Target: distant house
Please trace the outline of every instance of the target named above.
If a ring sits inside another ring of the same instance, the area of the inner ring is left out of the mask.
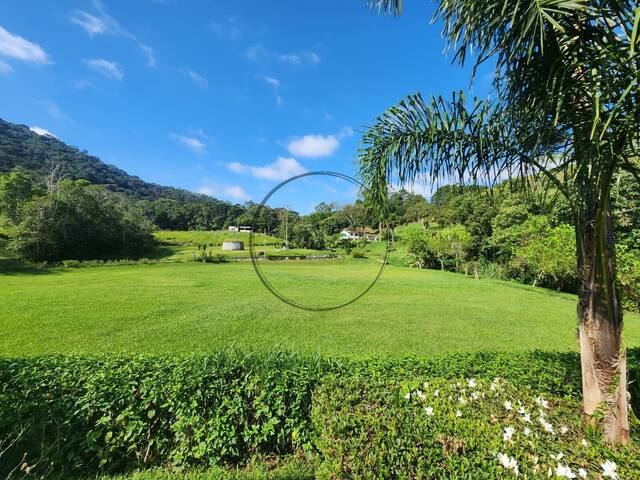
[[[229,226],[227,231],[233,232],[246,233],[250,233],[253,229],[249,226]]]
[[[369,229],[360,230],[350,229],[344,229],[339,233],[339,238],[343,240],[358,240],[364,238],[368,241],[380,241],[380,235],[374,231]]]

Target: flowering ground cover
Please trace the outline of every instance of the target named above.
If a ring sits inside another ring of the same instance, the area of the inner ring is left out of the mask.
[[[514,385],[504,378],[484,379],[467,378],[445,379],[426,377],[423,381],[401,382],[349,382],[341,379],[325,387],[317,401],[319,406],[314,412],[314,424],[319,434],[318,446],[321,458],[318,475],[328,478],[586,478],[637,479],[640,472],[640,449],[636,447],[612,448],[602,443],[599,433],[582,423],[578,399],[539,394],[532,388]]]

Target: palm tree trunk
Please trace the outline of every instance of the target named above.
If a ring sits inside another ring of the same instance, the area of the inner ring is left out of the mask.
[[[583,395],[583,413],[586,420],[590,421],[596,411],[600,409],[604,415],[604,436],[609,443],[629,443],[629,403],[627,385],[626,353],[622,336],[623,323],[615,283],[615,248],[609,203],[606,199],[600,202],[593,215],[578,228],[578,269],[582,282],[578,309]]]

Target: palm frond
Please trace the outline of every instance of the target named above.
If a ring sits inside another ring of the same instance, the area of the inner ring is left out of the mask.
[[[395,181],[404,184],[423,181],[436,183],[441,181],[489,185],[507,178],[525,178],[545,166],[541,158],[535,158],[537,150],[535,142],[528,145],[522,142],[522,133],[513,131],[515,124],[499,106],[490,102],[476,100],[468,107],[463,94],[458,92],[448,101],[436,96],[427,104],[418,93],[409,97],[382,114],[363,136],[358,158],[360,179],[367,190],[368,199],[375,205],[384,205],[389,185]]]
[[[367,0],[367,3],[370,8],[377,11],[382,14],[387,14],[396,16],[400,15],[403,11],[403,0]]]
[[[476,51],[478,62],[498,53],[498,69],[515,59],[530,58],[536,52],[544,52],[548,34],[553,31],[564,32],[568,20],[573,18],[575,14],[585,9],[587,2],[583,0],[444,0],[439,3],[434,19],[443,21],[444,25],[443,33],[449,49],[455,51],[455,59],[464,64],[468,54]]]

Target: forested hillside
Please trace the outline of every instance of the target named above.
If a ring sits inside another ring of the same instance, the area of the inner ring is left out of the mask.
[[[181,189],[149,183],[114,166],[106,164],[96,157],[89,154],[85,151],[68,145],[53,136],[36,134],[26,126],[11,123],[0,119],[0,174],[9,172],[18,166],[43,176],[47,174],[53,165],[60,165],[66,178],[73,179],[84,179],[93,184],[104,185],[111,191],[125,193],[141,199],[154,200],[162,198],[183,201],[216,202],[210,197]]]

